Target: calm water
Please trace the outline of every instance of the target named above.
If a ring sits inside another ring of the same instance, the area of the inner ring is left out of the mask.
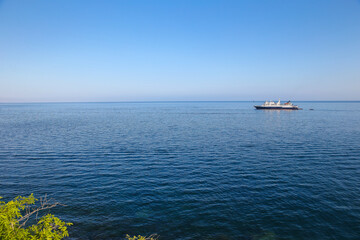
[[[157,233],[165,239],[360,239],[360,102],[298,102],[304,111],[269,111],[253,110],[254,102],[163,102],[159,103],[83,103],[49,104],[0,104],[0,194],[7,200],[18,195],[26,195],[33,193],[38,197],[46,193],[68,206],[51,211],[63,219],[75,223],[70,232],[73,239],[122,239],[125,234],[148,234]]]

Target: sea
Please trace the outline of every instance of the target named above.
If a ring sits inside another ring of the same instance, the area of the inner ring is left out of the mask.
[[[49,211],[63,220],[75,224],[69,228],[70,239],[123,239],[127,235],[145,235],[158,234],[160,240],[218,239],[222,240],[327,239],[360,239],[360,102],[293,102],[304,109],[299,111],[255,110],[253,106],[261,102],[122,102],[118,103],[26,103],[0,104],[0,195],[3,201],[8,201],[19,195],[52,198],[63,204]]]

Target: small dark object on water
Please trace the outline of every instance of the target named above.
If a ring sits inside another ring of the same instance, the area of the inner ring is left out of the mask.
[[[309,110],[315,110],[311,108],[310,108]]]

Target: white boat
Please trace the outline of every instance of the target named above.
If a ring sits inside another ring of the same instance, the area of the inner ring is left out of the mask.
[[[272,101],[267,101],[263,104],[261,105],[257,105],[253,106],[257,109],[268,110],[302,110],[302,108],[300,108],[296,105],[294,105],[289,101],[283,104],[281,104],[280,100],[276,103]]]

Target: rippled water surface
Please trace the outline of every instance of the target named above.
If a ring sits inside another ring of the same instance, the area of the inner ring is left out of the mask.
[[[49,104],[0,104],[0,194],[7,200],[18,195],[34,194],[40,196],[46,193],[67,206],[52,211],[63,219],[75,223],[69,232],[74,239],[121,239],[127,234],[146,234],[157,233],[165,239],[360,239],[360,102],[297,102],[305,110],[299,111],[265,111],[253,109],[254,102],[158,102],[154,103],[79,103]]]

